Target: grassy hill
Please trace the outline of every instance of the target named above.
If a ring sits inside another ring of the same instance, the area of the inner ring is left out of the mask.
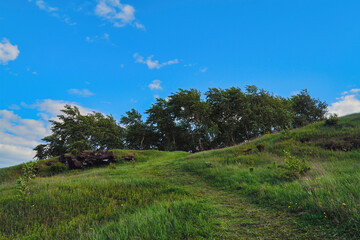
[[[48,160],[39,161],[40,169],[39,176],[29,184],[31,193],[24,205],[17,196],[16,180],[21,174],[21,165],[0,170],[0,239],[360,239],[360,113],[342,117],[336,126],[327,126],[321,122],[299,129],[265,136],[247,143],[228,148],[191,154],[184,152],[136,151],[136,163],[118,162],[115,169],[108,167],[79,170],[66,171],[59,174],[45,164]],[[135,151],[113,150],[118,157]]]

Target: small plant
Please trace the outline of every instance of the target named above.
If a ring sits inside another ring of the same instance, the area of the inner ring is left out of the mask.
[[[303,174],[309,170],[311,169],[304,159],[298,159],[293,156],[288,152],[284,150],[285,156],[285,161],[284,172],[282,173],[282,177],[287,180],[290,181],[298,178]]]
[[[27,200],[30,194],[29,184],[31,180],[35,178],[36,177],[37,169],[37,161],[31,161],[29,162],[24,164],[23,167],[23,174],[17,181],[18,188],[19,192],[19,195],[18,195],[22,203],[24,208]]]
[[[109,165],[109,169],[116,169],[116,165],[114,163],[110,163]]]
[[[285,127],[283,131],[281,132],[283,140],[284,139],[289,139],[291,136],[290,131],[288,127]]]
[[[330,114],[326,120],[325,121],[325,125],[328,126],[334,126],[338,124],[339,119],[337,114]]]
[[[68,167],[67,169],[66,165],[59,162],[58,163],[52,164],[50,167],[50,172],[53,174],[57,174],[67,171]]]
[[[252,147],[246,147],[242,150],[244,154],[248,154],[252,151]]]
[[[264,151],[265,147],[265,144],[264,143],[260,143],[256,145],[256,147],[260,153],[261,152]]]
[[[250,172],[253,172],[254,170],[253,166],[252,168],[251,166],[249,169]]]
[[[78,150],[74,148],[71,152],[71,155],[75,155],[73,156],[77,155],[78,151]]]

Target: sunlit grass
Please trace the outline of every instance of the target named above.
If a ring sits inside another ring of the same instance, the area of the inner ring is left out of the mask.
[[[272,134],[238,146],[193,154],[180,152],[113,150],[118,158],[135,152],[136,162],[119,161],[114,169],[107,166],[92,169],[68,171],[55,175],[45,163],[50,160],[40,160],[40,175],[30,183],[31,194],[24,207],[17,196],[16,180],[21,173],[21,165],[0,170],[0,239],[227,239],[243,239],[260,238],[275,239],[284,234],[291,239],[357,239],[360,229],[360,148],[349,152],[324,150],[321,141],[351,136],[360,137],[360,114],[341,118],[337,126],[329,127],[319,123],[286,133]],[[299,159],[305,159],[312,169],[294,180],[285,179],[282,174],[285,164],[284,149]],[[260,152],[256,147],[260,142],[265,144],[265,150]],[[244,148],[253,149],[244,154]],[[309,141],[301,142],[303,138],[309,138]],[[268,222],[266,228],[262,226],[263,222]],[[279,219],[272,219],[279,215]]]

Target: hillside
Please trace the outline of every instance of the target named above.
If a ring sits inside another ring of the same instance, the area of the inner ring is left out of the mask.
[[[128,162],[117,162],[116,168],[104,167],[82,170],[74,170],[57,173],[45,164],[48,160],[39,161],[40,171],[38,177],[30,183],[30,195],[25,204],[21,203],[17,195],[16,179],[21,175],[21,165],[0,170],[0,239],[353,239],[360,238],[360,114],[354,114],[341,118],[335,126],[328,126],[321,122],[310,125],[303,128],[264,136],[247,143],[227,148],[193,154],[185,152],[136,151],[136,163]],[[120,157],[134,151],[113,150]]]

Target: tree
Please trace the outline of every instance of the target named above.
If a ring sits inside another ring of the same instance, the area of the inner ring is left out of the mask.
[[[126,147],[130,149],[148,149],[157,148],[159,139],[158,135],[156,133],[153,128],[142,121],[142,116],[139,112],[134,109],[130,109],[132,110],[126,112],[126,115],[121,117],[120,123],[124,125],[126,130],[125,131]]]
[[[311,97],[306,88],[298,94],[291,97],[292,110],[294,115],[292,124],[294,128],[303,127],[301,126],[323,120],[327,111],[327,103]]]
[[[201,100],[201,94],[198,90],[194,89],[187,90],[179,89],[178,93],[174,93],[169,96],[169,103],[170,111],[174,114],[175,122],[178,122],[180,126],[186,126],[187,130],[190,134],[191,138],[191,150],[200,150],[204,149],[204,141],[208,145],[209,141],[208,136],[209,138],[208,132],[209,128],[207,127],[209,122],[208,111],[209,113],[209,105],[205,102]]]
[[[175,116],[171,110],[171,109],[167,100],[161,98],[157,98],[156,101],[145,113],[148,114],[147,120],[146,122],[154,128],[160,138],[160,142],[159,149],[162,150],[172,151],[173,150],[184,150],[184,139],[181,137],[184,136],[184,129],[180,126],[176,124],[175,120]]]
[[[87,115],[81,115],[79,109],[75,106],[65,105],[64,109],[60,111],[65,114],[58,115],[58,120],[50,120],[52,126],[51,127],[52,134],[42,139],[46,144],[41,144],[35,147],[36,155],[35,157],[39,159],[56,156],[69,152],[75,148],[81,151],[86,149],[90,150],[120,148],[123,148],[124,144],[123,133],[124,131],[116,122],[112,116],[105,116],[100,113],[94,112]]]
[[[222,90],[223,89],[212,88],[205,93],[207,102],[209,104],[211,111],[211,119],[216,125],[218,130],[217,134],[216,139],[217,144],[221,146],[227,146],[236,144],[243,141],[244,137],[240,131],[243,119],[244,119],[246,105],[246,101],[244,93],[239,88],[231,87],[233,88]]]

